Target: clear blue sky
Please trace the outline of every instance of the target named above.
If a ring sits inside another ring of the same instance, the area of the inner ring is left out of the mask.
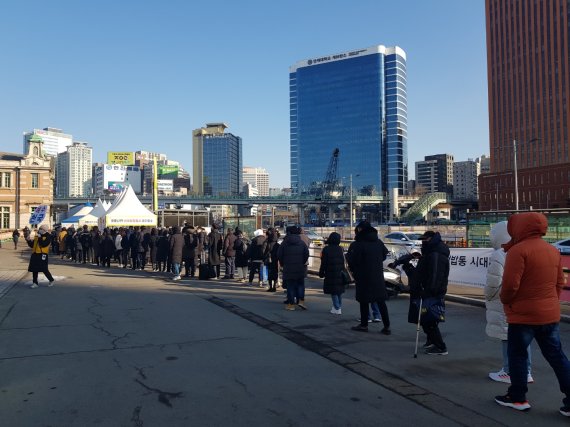
[[[76,1],[21,1],[3,2],[0,15],[0,151],[21,152],[23,131],[50,126],[59,128],[94,147],[94,161],[105,161],[107,151],[128,151],[143,150],[163,152],[191,171],[191,130],[219,120],[230,124],[229,131],[243,138],[244,165],[267,167],[271,186],[289,186],[289,126],[288,67],[301,59],[380,44],[401,46],[407,53],[408,90],[409,166],[413,175],[414,162],[429,154],[452,153],[460,161],[489,152],[486,69],[484,1],[432,0],[293,0],[278,2],[264,0],[152,1]]]

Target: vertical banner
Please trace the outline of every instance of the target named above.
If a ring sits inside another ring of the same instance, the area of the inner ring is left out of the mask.
[[[157,176],[158,178],[157,167],[157,163],[156,156],[153,161],[153,210],[155,214],[158,214],[158,181]]]

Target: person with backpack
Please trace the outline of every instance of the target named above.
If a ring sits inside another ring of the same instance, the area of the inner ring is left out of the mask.
[[[239,228],[236,228],[235,233],[236,238],[234,242],[235,259],[236,273],[236,277],[238,277],[240,283],[247,283],[248,267],[248,242],[243,233]]]
[[[254,231],[254,236],[248,248],[249,253],[248,254],[251,265],[249,273],[249,285],[252,286],[254,277],[256,272],[258,273],[259,281],[258,280],[259,287],[264,287],[264,274],[263,276],[264,259],[266,255],[266,240],[263,230],[259,229]]]

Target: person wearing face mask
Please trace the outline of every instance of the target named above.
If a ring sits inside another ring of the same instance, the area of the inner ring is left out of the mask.
[[[32,252],[28,269],[29,272],[32,272],[33,278],[33,282],[30,287],[34,289],[38,287],[38,273],[41,272],[45,275],[49,282],[48,286],[51,287],[54,283],[54,279],[48,268],[48,254],[52,238],[50,232],[49,234],[47,225],[41,225],[39,228],[37,233],[33,240],[28,235],[26,240],[28,245],[32,248]]]

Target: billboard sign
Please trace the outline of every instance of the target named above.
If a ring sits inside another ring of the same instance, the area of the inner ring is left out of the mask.
[[[157,181],[157,185],[158,191],[168,191],[172,192],[173,190],[173,180],[168,180],[160,179],[158,180]]]
[[[177,165],[158,165],[158,174],[159,176],[168,175],[176,175],[177,177],[179,170],[179,166]]]
[[[110,181],[109,180],[107,189],[111,192],[116,193],[123,191],[123,188],[124,190],[126,184],[123,182]]]
[[[135,165],[135,159],[134,152],[107,152],[107,163],[112,164],[131,165]]]

